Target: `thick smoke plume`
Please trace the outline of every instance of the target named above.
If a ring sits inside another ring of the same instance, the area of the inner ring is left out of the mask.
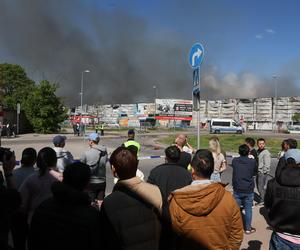
[[[53,82],[59,83],[58,95],[63,96],[67,105],[80,105],[80,93],[81,72],[88,69],[92,72],[84,74],[84,103],[128,103],[148,101],[153,101],[155,94],[153,85],[157,86],[159,97],[191,98],[191,80],[192,73],[187,63],[187,55],[189,51],[189,47],[193,42],[163,29],[151,30],[146,19],[129,13],[118,7],[99,8],[97,1],[61,0],[42,1],[38,0],[0,0],[0,62],[21,64],[32,78],[37,81],[45,78]],[[273,94],[272,82],[247,73],[221,75],[213,66],[205,66],[202,72],[202,97],[207,98],[215,98],[269,96]],[[278,89],[286,95],[295,93],[295,78],[288,76],[284,87]],[[179,7],[174,3],[175,8]]]

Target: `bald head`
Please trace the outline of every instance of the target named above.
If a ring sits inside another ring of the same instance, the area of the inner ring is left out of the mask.
[[[179,134],[175,140],[176,145],[177,145],[182,148],[186,143],[187,139],[187,136],[184,134]]]

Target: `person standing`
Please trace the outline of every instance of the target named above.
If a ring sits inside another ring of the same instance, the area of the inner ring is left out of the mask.
[[[57,177],[51,173],[56,167],[57,160],[55,151],[49,147],[45,147],[39,151],[37,158],[37,167],[40,171],[37,171],[26,179],[20,187],[19,190],[22,200],[22,211],[28,215],[28,222],[30,222],[34,211],[42,202],[52,196],[51,189],[51,185],[56,181],[58,181]]]
[[[179,188],[189,185],[192,181],[191,173],[180,165],[178,163],[180,159],[180,149],[176,146],[170,146],[165,149],[166,163],[158,166],[151,170],[150,174],[148,178],[148,182],[158,186],[161,192],[163,201],[162,218],[162,226],[161,249],[165,250],[169,249],[173,249],[175,245],[174,237],[175,237],[174,233],[172,232],[170,219],[168,198],[171,192]]]
[[[253,159],[248,157],[250,151],[249,147],[245,144],[239,146],[239,151],[240,157],[237,157],[232,160],[233,175],[232,176],[233,189],[234,193],[233,194],[236,201],[239,206],[243,208],[245,212],[244,219],[244,229],[246,234],[250,234],[255,232],[257,230],[251,226],[252,218],[252,206],[254,198],[254,178],[256,170],[256,161]]]
[[[28,245],[28,250],[48,250],[52,249],[77,250],[86,250],[84,249],[94,250],[103,249],[101,246],[101,240],[100,215],[96,208],[92,207],[88,194],[84,190],[88,185],[90,178],[90,168],[85,164],[78,162],[67,166],[63,174],[63,181],[54,183],[51,189],[53,196],[43,202],[35,211],[32,220],[29,234]]]
[[[264,205],[268,213],[268,223],[273,230],[269,246],[269,250],[294,249],[300,249],[300,177],[300,162],[290,156],[286,161],[285,157],[281,157],[280,161],[283,165],[276,170],[275,178],[274,178],[268,182],[266,192],[264,199]]]
[[[221,173],[226,170],[227,166],[227,162],[224,155],[221,152],[221,147],[218,139],[214,138],[213,138],[209,140],[209,148],[212,153],[214,160],[214,170],[211,176],[211,180],[218,182],[221,182]]]
[[[257,149],[258,157],[258,167],[257,182],[257,186],[258,192],[260,196],[260,201],[256,204],[258,205],[263,204],[264,199],[265,195],[265,187],[267,183],[268,179],[268,176],[270,172],[271,162],[271,156],[270,152],[266,149],[266,142],[264,138],[259,138],[258,140],[257,138],[257,143],[258,151]]]
[[[101,136],[104,136],[104,123],[101,123],[100,128]]]
[[[256,149],[254,148],[255,146],[255,140],[253,138],[249,137],[248,137],[246,138],[245,139],[245,143],[249,148],[250,149],[249,153],[249,157],[253,157],[257,163],[258,165],[258,157]]]
[[[88,165],[91,170],[91,175],[90,182],[88,186],[89,194],[92,201],[97,200],[103,200],[105,196],[106,182],[106,165],[108,157],[107,151],[106,147],[99,145],[100,139],[99,135],[96,133],[90,133],[89,138],[88,145],[89,143],[89,149],[81,157],[81,162]]]
[[[31,175],[35,172],[35,170],[34,166],[36,162],[37,154],[36,150],[33,148],[25,148],[22,153],[21,163],[21,167],[19,168],[15,168],[13,171],[13,177],[15,182],[16,188],[17,189],[19,189],[22,184],[27,177]]]
[[[173,228],[176,232],[178,236],[175,248],[176,250],[217,249],[231,249],[238,250],[243,239],[243,229],[241,216],[239,207],[230,192],[226,191],[224,184],[217,182],[211,181],[210,177],[214,170],[214,160],[212,154],[209,150],[200,149],[195,154],[191,163],[192,169],[192,175],[193,181],[190,185],[172,192],[169,198],[170,206],[170,214]]]
[[[257,205],[262,204],[263,204],[265,193],[265,189],[269,176],[270,169],[271,163],[271,155],[269,151],[264,147],[266,147],[266,143],[264,138],[259,138],[257,141],[258,151],[257,149],[258,157],[258,166],[257,185],[258,191],[260,196],[260,200]]]
[[[137,157],[127,148],[123,147],[118,147],[112,154],[110,158],[110,162],[112,170],[114,176],[120,178],[115,186],[112,193],[105,198],[102,204],[100,214],[103,231],[101,235],[103,238],[103,249],[112,250],[118,249],[155,250],[159,250],[160,230],[160,224],[158,218],[161,211],[162,198],[158,187],[144,182],[136,176],[136,172],[138,164]]]
[[[129,129],[128,132],[128,137],[127,141],[123,143],[123,144],[126,148],[132,145],[136,147],[138,151],[137,150],[137,155],[138,157],[141,150],[141,146],[140,143],[135,140],[135,133],[134,129]]]
[[[194,149],[188,144],[187,140],[187,136],[184,134],[180,134],[176,137],[175,142],[175,144],[179,149],[181,153],[180,154],[180,158],[178,162],[178,164],[185,168],[186,169],[188,169],[188,165],[189,166],[191,161],[191,157],[194,152]]]
[[[71,164],[73,162],[73,158],[72,154],[68,151],[64,149],[65,146],[66,136],[56,135],[53,139],[54,148],[53,148],[56,153],[57,157],[57,167],[58,171],[62,173],[67,165]]]

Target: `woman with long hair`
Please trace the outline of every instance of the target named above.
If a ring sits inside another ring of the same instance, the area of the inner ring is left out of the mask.
[[[31,175],[24,181],[19,190],[22,198],[22,207],[23,211],[27,214],[29,223],[31,220],[31,218],[34,211],[43,201],[52,196],[51,190],[51,186],[54,182],[59,180],[59,176],[55,174],[56,165],[57,161],[56,153],[53,149],[49,147],[45,147],[39,151],[36,164],[37,164],[38,171],[37,171]]]
[[[209,149],[212,153],[214,160],[214,171],[212,175],[211,176],[211,180],[218,182],[221,182],[221,173],[226,170],[227,166],[227,162],[222,152],[221,154],[221,147],[218,138],[213,138],[209,140]]]

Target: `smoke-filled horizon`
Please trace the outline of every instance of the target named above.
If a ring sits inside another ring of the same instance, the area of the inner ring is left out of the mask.
[[[33,80],[38,81],[45,79],[59,84],[58,95],[63,97],[67,105],[80,105],[80,96],[81,72],[87,69],[91,72],[84,74],[84,88],[83,103],[92,104],[121,103],[131,103],[153,101],[155,95],[154,84],[158,90],[158,98],[191,98],[192,80],[192,71],[188,64],[187,59],[190,47],[195,41],[189,38],[185,40],[185,35],[178,32],[169,31],[164,25],[153,28],[149,23],[148,19],[121,8],[108,5],[108,8],[99,8],[95,1],[65,0],[40,1],[36,0],[0,0],[0,63],[10,63],[22,65]],[[274,79],[258,75],[246,69],[241,72],[220,72],[217,61],[212,58],[207,51],[201,71],[201,97],[207,99],[221,99],[238,97],[245,98],[274,96]],[[299,76],[300,60],[296,59],[292,62],[283,65],[276,80],[278,87],[278,96],[298,95],[299,89],[297,83]],[[171,7],[173,12],[177,11],[179,18],[186,15],[186,10],[180,10],[180,1],[175,1]],[[216,47],[225,46],[220,40],[220,44],[207,44],[211,51]],[[203,25],[203,32],[209,32],[207,27]],[[200,33],[202,25],[199,25]]]

